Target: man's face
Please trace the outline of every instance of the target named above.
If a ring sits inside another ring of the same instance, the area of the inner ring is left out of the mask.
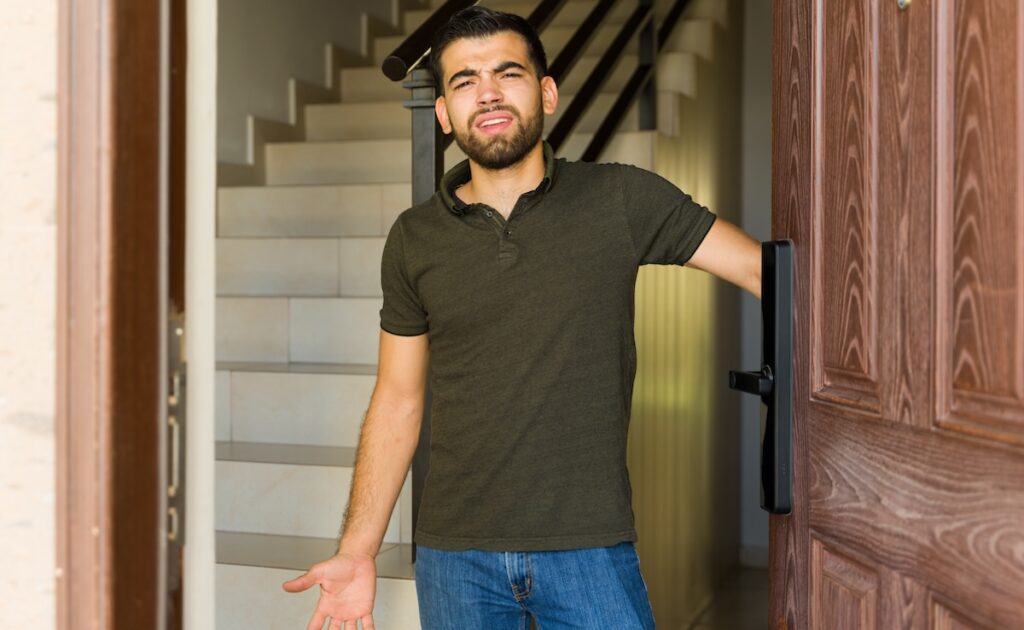
[[[543,132],[544,114],[554,113],[557,102],[557,90],[551,77],[537,78],[535,69],[528,56],[526,40],[515,32],[503,31],[487,37],[459,39],[450,44],[441,55],[444,91],[434,104],[438,119],[445,133],[454,133],[456,143],[471,160],[486,168],[494,170],[504,169],[522,160],[537,144]]]

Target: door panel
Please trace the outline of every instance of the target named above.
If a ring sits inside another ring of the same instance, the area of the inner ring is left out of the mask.
[[[979,2],[959,0],[940,17],[949,34],[947,65],[951,66],[951,85],[939,96],[952,115],[950,128],[938,145],[949,170],[939,179],[946,211],[937,215],[938,274],[935,282],[939,297],[936,389],[938,397],[936,424],[951,430],[983,436],[996,441],[1024,445],[1024,411],[1022,407],[1024,320],[1024,271],[1022,186],[1021,133],[1021,9],[1017,1]]]
[[[773,239],[791,238],[796,248],[794,382],[794,513],[771,518],[771,626],[799,628],[1024,628],[1024,132],[1024,11],[1015,0],[915,0],[902,9],[897,0],[777,0],[775,5],[773,182]]]

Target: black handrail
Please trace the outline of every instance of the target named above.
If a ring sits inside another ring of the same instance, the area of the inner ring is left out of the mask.
[[[677,0],[664,19],[658,31],[657,40],[657,53],[663,48],[681,15],[689,3],[689,0]]]
[[[601,123],[581,157],[581,161],[595,162],[610,140],[615,130],[622,120],[640,89],[648,83],[654,72],[653,64],[647,63],[639,65]],[[658,31],[655,58],[660,53],[678,20],[689,3],[689,0],[677,0],[666,16]]]
[[[432,35],[449,20],[453,14],[469,6],[477,4],[479,0],[448,0],[386,57],[381,67],[384,74],[393,81],[403,80],[409,73],[425,56],[429,51]],[[543,0],[534,10],[527,19],[531,26],[539,33],[545,28],[565,0]]]
[[[548,74],[558,85],[571,70],[617,0],[600,0],[566,44],[561,50],[556,58],[549,66]]]
[[[547,137],[548,142],[556,153],[574,127],[578,124],[592,99],[611,74],[611,70],[620,59],[622,52],[630,39],[646,19],[650,19],[651,4],[641,3],[633,12],[625,24],[621,27],[617,36],[601,57],[596,66]]]
[[[434,33],[450,20],[453,14],[466,7],[477,4],[477,0],[449,0],[431,15],[386,57],[381,67],[384,74],[393,81],[403,80],[409,72],[424,56],[428,52],[430,41]]]

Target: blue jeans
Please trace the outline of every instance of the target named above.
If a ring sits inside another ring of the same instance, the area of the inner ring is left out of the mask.
[[[530,615],[535,618],[538,630],[599,629],[654,629],[655,623],[634,542],[626,541],[613,546],[553,551],[502,552],[473,549],[458,551],[443,550],[417,545],[415,578],[422,630],[530,630]]]

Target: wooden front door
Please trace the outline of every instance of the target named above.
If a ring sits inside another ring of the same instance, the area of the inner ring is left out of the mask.
[[[776,0],[774,18],[773,239],[793,239],[795,252],[794,512],[771,518],[771,626],[793,628],[1024,628],[1024,6],[1017,0]]]

